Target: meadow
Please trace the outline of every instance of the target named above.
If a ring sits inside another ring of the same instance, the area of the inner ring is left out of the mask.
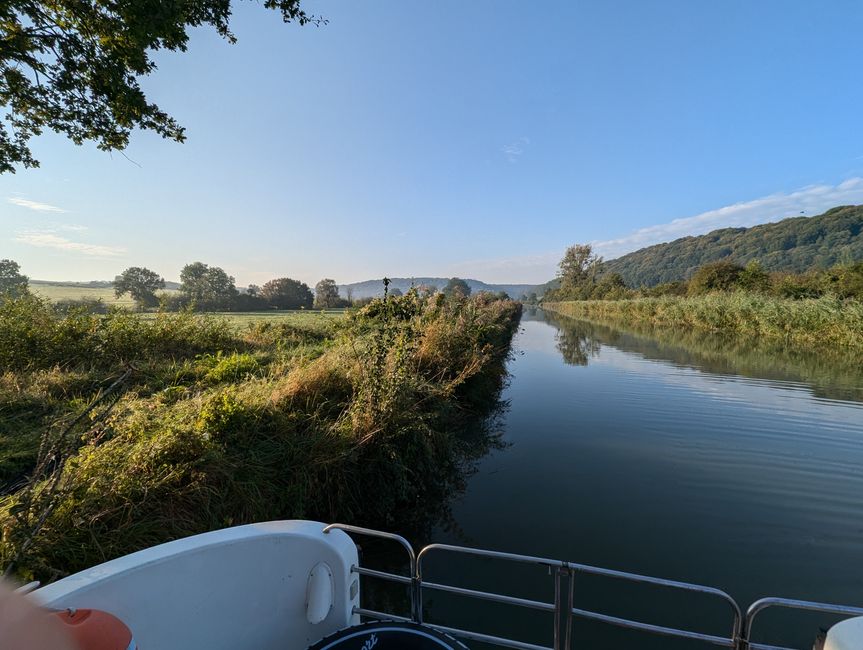
[[[79,303],[84,306],[95,301],[100,301],[108,307],[119,307],[127,309],[136,309],[135,301],[127,294],[117,298],[112,287],[100,287],[78,286],[66,283],[54,283],[39,281],[31,282],[29,286],[31,292],[53,304],[64,303]],[[220,311],[206,312],[213,317],[226,319],[234,328],[241,329],[252,327],[261,322],[284,323],[303,326],[321,319],[327,320],[344,316],[347,309],[328,309],[298,310],[275,310],[239,312]],[[145,319],[156,319],[158,312],[150,310],[137,313],[139,317]],[[159,290],[159,295],[177,295],[179,291],[172,289]]]
[[[445,509],[448,500],[461,484],[473,458],[495,442],[481,424],[496,406],[521,306],[509,300],[422,298],[413,292],[403,297],[378,300],[353,313],[289,313],[262,319],[256,314],[207,315],[184,312],[142,316],[122,309],[103,315],[72,312],[59,316],[47,300],[30,295],[0,303],[0,531],[0,565],[19,577],[49,580],[155,543],[230,525],[279,518],[313,518],[387,527],[418,517],[417,527]]]
[[[349,311],[345,309],[328,309],[326,310],[282,310],[247,312],[207,312],[208,317],[225,320],[232,327],[237,330],[253,329],[263,323],[282,324],[303,328],[323,326],[333,321],[345,317]],[[137,315],[144,320],[155,320],[158,316],[158,312],[143,312]]]
[[[107,305],[121,306],[130,308],[134,306],[134,302],[128,294],[118,298],[114,294],[113,287],[99,287],[77,286],[60,283],[30,282],[30,290],[37,295],[55,303],[63,301],[93,301],[100,300]]]

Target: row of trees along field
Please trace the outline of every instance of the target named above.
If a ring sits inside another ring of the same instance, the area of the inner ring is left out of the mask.
[[[545,292],[544,301],[554,302],[572,300],[621,300],[645,297],[700,295],[718,292],[740,291],[765,294],[783,298],[800,299],[832,296],[842,299],[863,299],[863,261],[841,263],[824,270],[811,270],[799,273],[767,271],[758,260],[751,260],[745,266],[735,262],[732,257],[705,264],[696,269],[688,280],[662,283],[651,287],[628,287],[622,275],[609,269],[600,256],[596,255],[589,244],[580,244],[569,247],[559,265],[558,286]]]
[[[317,283],[314,294],[308,285],[300,281],[285,277],[272,279],[262,286],[249,285],[244,292],[237,289],[234,278],[219,267],[195,262],[184,266],[180,274],[180,286],[177,292],[161,292],[165,287],[165,280],[157,273],[144,267],[129,267],[115,279],[114,290],[117,297],[129,294],[141,309],[158,307],[170,311],[192,307],[204,311],[252,311],[270,309],[336,308],[346,306],[348,302],[340,298],[335,280],[326,278]]]
[[[352,299],[349,289],[346,299],[342,297],[335,280],[326,278],[317,283],[313,291],[303,282],[286,277],[272,279],[262,286],[250,285],[244,290],[237,289],[234,278],[219,267],[196,262],[184,266],[180,274],[180,285],[177,291],[165,291],[166,281],[161,275],[145,267],[129,267],[114,279],[113,287],[116,297],[130,296],[141,310],[158,308],[165,311],[177,311],[190,308],[201,311],[245,311],[341,308],[351,306],[362,306],[371,302],[372,298]],[[19,264],[12,260],[0,260],[0,295],[20,295],[28,290],[29,278],[21,273]],[[61,312],[75,307],[97,312],[107,311],[107,306],[99,300],[64,300],[59,305]],[[469,297],[472,289],[462,278],[451,278],[442,290],[443,295]],[[424,285],[416,288],[421,294],[430,295],[437,292],[437,287]],[[388,294],[397,297],[402,295],[401,289],[393,288]],[[493,297],[504,299],[509,297],[502,292]]]

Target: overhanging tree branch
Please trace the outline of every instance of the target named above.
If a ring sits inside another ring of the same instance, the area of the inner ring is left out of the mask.
[[[142,2],[138,0],[93,3],[76,0],[8,0],[0,5],[0,105],[8,111],[0,123],[0,173],[14,173],[17,167],[36,167],[40,164],[32,155],[28,142],[46,128],[67,136],[78,145],[90,140],[106,151],[126,149],[133,129],[149,130],[179,143],[185,140],[184,128],[145,96],[138,79],[156,70],[150,54],[155,50],[186,51],[191,27],[210,26],[232,44],[236,39],[229,29],[233,0],[181,0],[174,2]],[[278,11],[285,22],[321,25],[326,20],[306,13],[300,6],[301,0],[262,0],[265,8]],[[21,67],[30,69],[29,76]]]

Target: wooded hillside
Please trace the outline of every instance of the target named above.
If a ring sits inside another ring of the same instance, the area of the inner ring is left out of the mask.
[[[766,271],[785,271],[798,273],[813,269],[824,269],[839,263],[863,260],[863,206],[840,206],[832,209],[819,216],[790,218],[749,228],[729,228],[717,230],[705,235],[688,237],[638,250],[605,263],[603,271],[620,273],[628,287],[651,286],[661,283],[688,279],[697,268],[707,263],[724,259],[743,265],[752,260],[758,260]]]

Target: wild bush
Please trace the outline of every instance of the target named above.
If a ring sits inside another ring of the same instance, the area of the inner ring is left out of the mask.
[[[730,261],[722,260],[702,266],[695,271],[688,284],[688,295],[699,295],[719,291],[731,291],[739,287],[740,277],[744,270],[741,266]]]
[[[92,314],[82,309],[73,309],[59,316],[46,300],[28,294],[0,304],[0,366],[12,370],[46,368],[57,365],[65,368],[82,367],[109,367],[149,359],[179,358],[243,346],[225,322],[215,318],[195,315],[187,312],[172,314],[159,313],[154,319],[144,319],[126,310],[112,309],[105,315]]]

